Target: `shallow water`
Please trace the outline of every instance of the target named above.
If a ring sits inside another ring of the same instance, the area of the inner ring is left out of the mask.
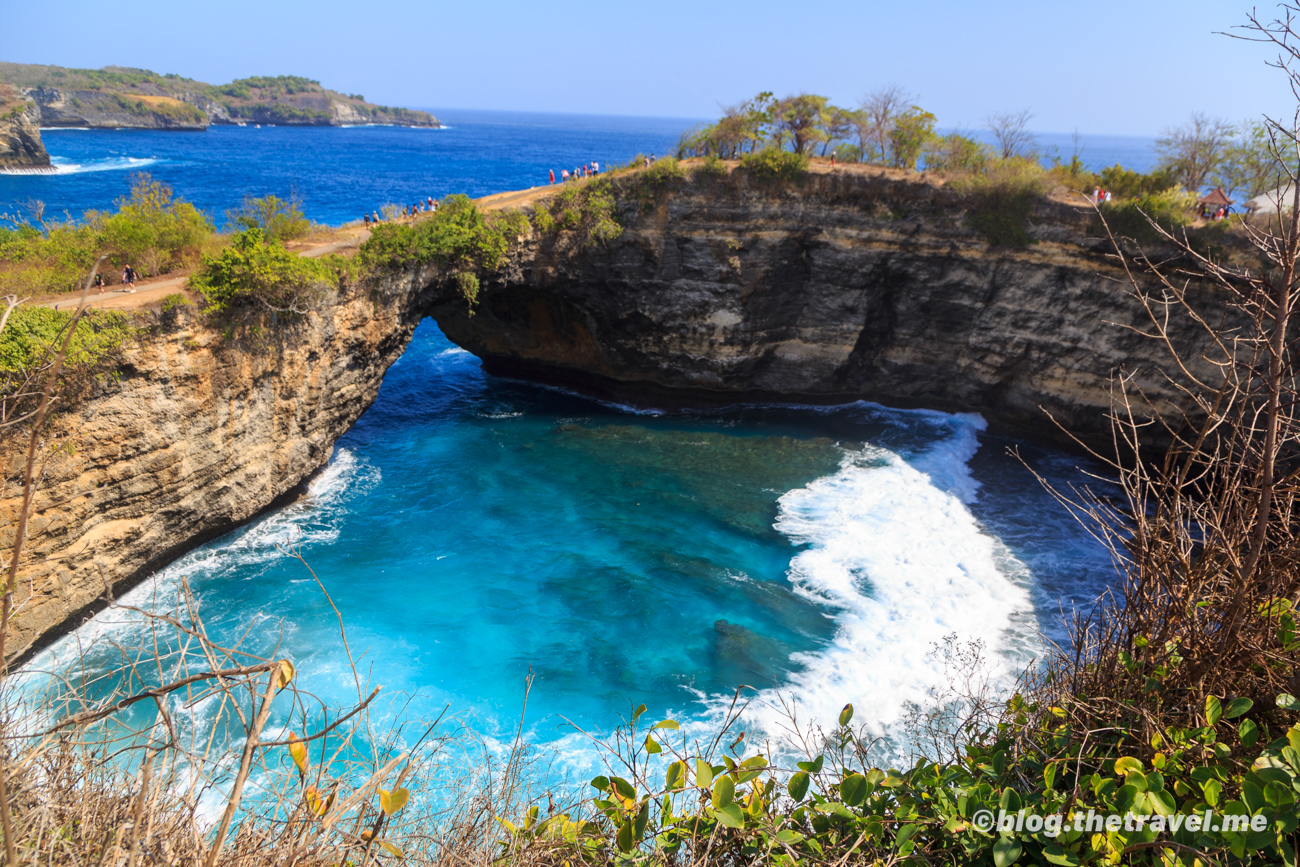
[[[909,702],[922,702],[941,674],[929,651],[948,634],[985,641],[995,664],[1012,673],[1041,651],[1040,630],[1056,631],[1056,605],[1090,604],[1111,577],[1107,558],[1006,450],[1010,442],[985,436],[978,416],[892,410],[865,403],[826,408],[740,406],[704,412],[640,413],[531,384],[493,378],[427,321],[389,373],[376,403],[340,441],[329,467],[311,486],[314,496],[192,552],[125,597],[130,603],[169,605],[181,575],[189,578],[212,636],[294,659],[302,686],[341,707],[357,695],[330,604],[305,568],[276,547],[295,540],[343,615],[363,679],[414,699],[400,711],[405,718],[431,717],[449,703],[489,736],[511,732],[522,706],[524,678],[534,673],[527,725],[535,740],[561,742],[566,722],[607,730],[636,703],[704,725],[742,683],[758,689],[750,725],[775,731],[774,688],[796,701],[804,717],[829,723],[847,700],[878,731],[893,731]],[[111,609],[34,659],[28,674],[80,665],[93,677],[140,635],[139,617]],[[1059,482],[1076,477],[1073,458],[1023,445],[1029,463]],[[201,729],[203,708],[190,711]]]

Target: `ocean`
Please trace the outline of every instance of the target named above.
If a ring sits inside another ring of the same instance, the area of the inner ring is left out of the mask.
[[[591,754],[574,727],[608,732],[638,704],[707,732],[739,688],[752,700],[745,719],[756,736],[780,738],[784,702],[808,721],[831,724],[846,701],[856,704],[859,721],[900,749],[904,718],[946,681],[939,648],[948,636],[981,643],[994,673],[1011,679],[1064,635],[1061,617],[1090,606],[1115,579],[1109,556],[1036,481],[1034,471],[1060,486],[1090,483],[1074,456],[988,434],[981,417],[857,404],[829,407],[739,405],[706,411],[636,410],[533,384],[492,377],[427,320],[385,379],[378,400],[344,437],[308,497],[187,554],[123,597],[132,606],[171,608],[183,577],[189,580],[212,637],[294,660],[300,684],[331,708],[355,702],[357,690],[330,600],[285,546],[297,546],[340,611],[362,680],[385,687],[379,722],[432,718],[448,706],[485,738],[507,738],[518,724],[527,677],[534,677],[524,728],[530,738],[581,765]],[[480,195],[544,182],[547,169],[668,151],[686,121],[445,113],[445,130],[216,128],[202,134],[68,131],[46,134],[62,174],[0,178],[8,206],[32,197],[71,213],[108,206],[127,189],[128,168],[147,170],[211,213],[235,206],[243,195],[296,192],[316,221],[339,223],[386,202],[458,192]],[[51,674],[101,680],[145,634],[138,614],[112,608],[33,658],[25,672],[32,694],[60,688]],[[202,731],[205,704],[176,709]]]

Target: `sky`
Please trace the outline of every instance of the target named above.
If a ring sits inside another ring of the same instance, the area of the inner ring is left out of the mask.
[[[819,93],[850,107],[872,88],[898,83],[938,116],[941,128],[978,129],[993,112],[1030,110],[1035,131],[1151,136],[1182,122],[1195,110],[1237,121],[1295,106],[1282,74],[1264,65],[1276,52],[1215,33],[1244,23],[1252,6],[1271,19],[1276,6],[1235,0],[1090,0],[1086,5],[1050,0],[853,0],[829,3],[747,2],[538,2],[534,0],[209,0],[181,3],[170,0],[0,0],[0,60],[82,67],[136,66],[217,83],[252,75],[298,74],[317,79],[330,88],[388,105],[704,118],[759,91]]]

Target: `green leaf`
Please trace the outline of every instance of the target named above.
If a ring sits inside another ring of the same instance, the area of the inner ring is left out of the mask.
[[[1220,701],[1217,697],[1211,695],[1206,697],[1206,715],[1207,723],[1210,727],[1216,725],[1222,715],[1222,705]]]
[[[1013,838],[1000,838],[994,843],[993,850],[994,864],[998,867],[1008,867],[1016,862],[1020,856],[1022,849],[1020,843]]]
[[[1282,694],[1277,697],[1276,702],[1277,706],[1283,710],[1296,711],[1300,711],[1300,700],[1289,694]]]
[[[656,742],[650,734],[647,734],[644,743],[645,748],[649,754],[659,754],[662,750],[661,746]]]
[[[810,775],[806,772],[800,771],[791,776],[787,784],[787,790],[795,802],[801,802],[807,794],[810,782]]]
[[[719,777],[714,784],[712,791],[712,804],[715,809],[720,809],[732,803],[734,799],[734,784],[730,776],[724,775]]]
[[[814,761],[803,761],[796,763],[800,770],[810,773],[819,773],[822,769],[824,761],[824,756],[818,755]]]
[[[610,787],[610,782],[608,778],[602,775],[592,778],[590,785],[600,791],[608,791]]]
[[[1253,747],[1258,739],[1259,735],[1259,731],[1258,726],[1252,721],[1247,719],[1242,721],[1239,727],[1239,737],[1242,744],[1247,748]]]
[[[1242,715],[1249,711],[1253,706],[1253,700],[1242,697],[1231,700],[1226,707],[1223,715],[1225,719],[1233,719]]]
[[[838,720],[839,727],[845,727],[851,720],[854,714],[853,704],[849,703],[844,706],[839,715]]]
[[[1142,771],[1144,766],[1140,760],[1132,757],[1122,757],[1116,760],[1114,768],[1116,774],[1126,774]]]
[[[664,729],[679,730],[680,726],[676,721],[669,719],[665,719],[655,724],[652,728],[652,730]]]
[[[1297,800],[1293,791],[1286,786],[1276,781],[1272,781],[1267,783],[1263,791],[1264,798],[1268,807],[1275,811],[1282,812],[1288,812],[1294,809]]]
[[[1210,779],[1205,782],[1202,787],[1206,803],[1212,807],[1217,805],[1223,789],[1222,784],[1216,780]]]
[[[616,837],[616,843],[621,852],[627,853],[631,851],[633,847],[634,841],[633,835],[634,831],[633,823],[629,821],[625,823],[620,827]]]
[[[1055,775],[1057,770],[1057,765],[1048,763],[1043,771],[1044,787],[1048,791],[1052,790]]]
[[[738,804],[731,803],[715,810],[715,814],[719,822],[727,827],[735,829],[742,829],[744,826],[744,816]]]
[[[792,829],[783,829],[775,835],[776,840],[787,845],[793,845],[801,842],[804,838],[802,834]]]
[[[634,711],[632,717],[632,721],[634,724],[640,716],[646,712],[647,708],[646,704],[640,704]]]
[[[867,791],[867,780],[862,774],[852,773],[843,779],[840,785],[841,796],[844,803],[849,806],[856,806],[863,802]]]
[[[1078,856],[1074,853],[1059,846],[1060,845],[1050,844],[1043,847],[1043,855],[1049,863],[1063,867],[1077,867],[1080,863]]]
[[[619,777],[612,777],[610,780],[615,792],[621,797],[625,799],[634,799],[636,794],[635,789],[629,782]]]
[[[650,800],[648,796],[642,803],[634,822],[633,833],[635,839],[639,840],[643,838],[645,830],[649,818]]]
[[[712,784],[714,775],[711,765],[702,759],[696,759],[696,785],[702,788],[709,788]]]
[[[683,783],[686,772],[685,764],[681,761],[674,761],[668,768],[666,774],[666,788],[670,790],[675,790]]]

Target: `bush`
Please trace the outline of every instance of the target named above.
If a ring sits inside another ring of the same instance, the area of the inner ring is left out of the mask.
[[[585,247],[599,243],[607,244],[621,235],[622,228],[617,219],[612,180],[607,177],[598,177],[588,182],[568,185],[555,197],[539,203],[533,218],[533,224],[539,231],[548,232],[566,230],[576,232]],[[629,182],[633,184],[645,203],[653,194],[654,185],[642,186],[638,178]]]
[[[302,315],[318,306],[338,281],[336,267],[341,261],[336,257],[306,258],[289,251],[282,245],[265,237],[261,229],[254,228],[237,233],[230,247],[215,256],[204,255],[199,271],[189,280],[189,287],[200,292],[205,302],[205,312],[218,317],[230,317],[242,309],[294,315]]]
[[[119,212],[103,219],[100,246],[117,268],[131,263],[143,276],[156,275],[192,262],[199,257],[205,243],[215,230],[211,221],[190,203],[174,198],[170,187],[154,180],[147,174],[134,175],[130,198],[118,200]]]
[[[1112,233],[1121,238],[1128,238],[1140,245],[1147,245],[1159,242],[1161,238],[1159,231],[1151,225],[1151,219],[1167,231],[1172,232],[1191,223],[1195,196],[1175,188],[1167,188],[1160,192],[1143,195],[1124,201],[1104,203],[1100,206],[1101,213]],[[1101,231],[1100,223],[1094,225],[1094,231]]]
[[[927,142],[921,152],[925,170],[948,172],[984,172],[992,161],[992,152],[987,145],[965,136],[954,133]]]
[[[357,261],[367,271],[429,264],[451,271],[494,270],[500,266],[514,240],[527,230],[527,218],[518,211],[483,212],[465,195],[452,195],[447,197],[432,215],[412,223],[382,223],[372,229],[371,237],[361,246]]]
[[[1035,242],[1028,230],[1028,219],[1045,192],[1044,171],[1035,161],[1012,159],[986,173],[973,175],[955,182],[953,187],[967,196],[969,207],[969,224],[994,246],[1009,247],[1023,247]]]
[[[1130,170],[1118,164],[1100,171],[1100,186],[1107,191],[1112,193],[1113,197],[1127,199],[1153,196],[1176,187],[1177,182],[1172,169],[1158,169],[1150,173],[1145,174]]]
[[[755,178],[761,181],[797,181],[805,176],[810,160],[808,156],[794,153],[779,147],[766,147],[742,157],[741,166]]]
[[[73,319],[73,314],[46,307],[23,304],[14,309],[0,335],[0,370],[7,373],[24,371],[36,368],[52,357]],[[90,310],[80,319],[63,364],[69,368],[90,367],[115,356],[136,334],[130,316],[116,311]]]
[[[313,224],[303,214],[300,201],[295,197],[288,200],[279,199],[275,194],[259,198],[245,197],[239,209],[225,212],[229,224],[238,230],[259,228],[267,239],[278,242],[284,242],[305,236],[310,233]]]
[[[193,302],[183,293],[171,293],[164,297],[161,302],[162,312],[166,313],[178,308],[193,306]]]
[[[728,174],[728,170],[723,160],[715,154],[711,153],[706,157],[701,165],[697,168],[696,173],[698,177],[716,179],[724,177]]]

